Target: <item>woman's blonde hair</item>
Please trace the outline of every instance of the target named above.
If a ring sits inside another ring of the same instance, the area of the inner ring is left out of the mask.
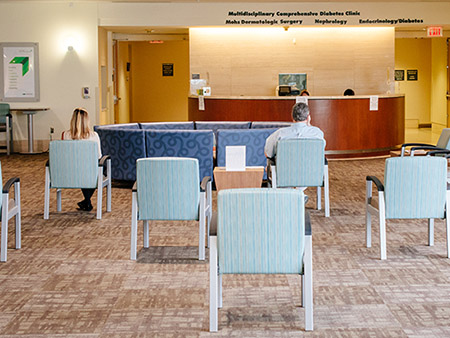
[[[72,118],[70,124],[70,130],[72,140],[83,139],[87,139],[90,135],[89,118],[87,110],[83,108],[76,108],[73,112]]]

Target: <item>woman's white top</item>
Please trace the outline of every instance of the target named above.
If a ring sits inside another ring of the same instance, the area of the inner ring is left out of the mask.
[[[95,131],[91,131],[88,138],[82,140],[94,141],[97,143],[98,147],[99,154],[99,158],[103,157],[102,156],[101,149],[101,145],[100,140],[98,135]],[[63,140],[72,140],[72,137],[70,132],[69,130],[63,132],[62,137]]]

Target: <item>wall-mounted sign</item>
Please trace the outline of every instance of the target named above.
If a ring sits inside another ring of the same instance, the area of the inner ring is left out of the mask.
[[[16,102],[39,101],[40,97],[39,86],[39,73],[38,50],[38,43],[0,43],[0,101]]]
[[[162,75],[165,76],[173,76],[173,63],[163,63],[162,66]]]
[[[418,70],[407,70],[407,80],[410,81],[417,81],[418,79]]]
[[[404,81],[404,70],[395,70],[395,81]]]

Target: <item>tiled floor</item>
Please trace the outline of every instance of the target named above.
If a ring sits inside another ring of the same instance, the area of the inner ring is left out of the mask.
[[[34,156],[15,155],[0,157],[4,180],[14,175],[20,176],[22,191],[23,249],[13,250],[14,233],[10,225],[8,262],[0,264],[0,337],[210,337],[450,337],[450,259],[446,259],[444,221],[436,220],[435,247],[428,247],[426,220],[387,221],[388,260],[379,261],[378,222],[374,221],[373,248],[365,248],[364,205],[365,175],[383,176],[384,159],[329,161],[330,179],[331,217],[325,219],[323,212],[312,209],[315,198],[314,189],[308,192],[313,231],[315,330],[311,333],[304,332],[304,313],[300,305],[301,286],[299,276],[271,275],[224,275],[224,306],[219,312],[219,333],[208,333],[208,261],[197,261],[197,226],[195,222],[155,222],[151,224],[150,249],[139,249],[137,261],[129,261],[130,239],[131,193],[128,185],[116,184],[113,190],[112,213],[105,213],[102,220],[95,220],[95,209],[90,213],[76,211],[76,202],[81,199],[80,191],[63,191],[63,212],[56,213],[56,197],[52,194],[50,220],[43,220],[44,165],[46,154]],[[426,136],[419,130],[415,136],[408,132],[406,138],[419,136],[424,143]],[[138,245],[142,243],[141,225]]]

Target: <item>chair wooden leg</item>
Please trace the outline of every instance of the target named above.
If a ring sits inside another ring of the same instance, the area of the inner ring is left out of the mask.
[[[430,219],[432,218],[428,219],[428,244],[429,246],[433,246],[434,244],[434,219]]]
[[[211,236],[210,261],[210,300],[210,332],[218,332],[218,276],[217,253],[217,236]]]
[[[380,252],[381,252],[380,256],[381,260],[385,260],[387,258],[386,249],[386,228],[385,207],[384,194],[383,192],[379,192],[379,212],[380,234]]]
[[[310,235],[305,237],[304,265],[304,274],[305,288],[304,286],[305,294],[304,298],[305,318],[305,331],[312,331],[314,326],[313,323],[313,280],[312,257],[312,236]]]
[[[206,203],[205,192],[201,192],[200,194],[199,217],[199,260],[205,260],[205,224],[206,212],[205,214]]]
[[[21,247],[21,213],[20,192],[20,182],[16,182],[14,187],[15,201],[17,212],[15,215],[15,241],[16,249],[20,249]]]
[[[49,169],[47,166],[45,169],[45,180],[44,199],[44,219],[49,219],[49,206],[50,188],[50,184]]]
[[[2,262],[6,262],[7,258],[7,254],[8,232],[8,209],[9,211],[8,200],[9,198],[7,193],[3,193],[5,194],[2,194],[2,201],[1,222],[1,238],[0,247],[1,245],[0,252],[0,261]]]
[[[132,260],[136,260],[137,252],[137,212],[138,214],[137,207],[137,192],[133,192],[132,195],[132,205],[131,226],[131,246],[130,259]]]
[[[148,220],[144,220],[143,223],[143,236],[144,240],[143,244],[144,248],[149,248],[149,222]]]

